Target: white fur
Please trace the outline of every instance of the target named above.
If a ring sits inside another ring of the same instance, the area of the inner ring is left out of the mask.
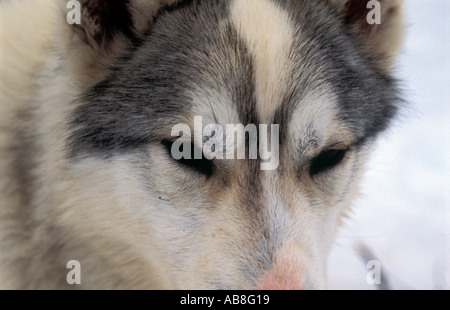
[[[293,38],[293,31],[288,13],[269,0],[233,0],[231,7],[231,18],[238,32],[246,43],[255,60],[256,95],[260,117],[262,123],[267,123],[275,110],[281,105],[282,95],[286,89],[286,72],[290,66],[287,53],[291,46]]]
[[[185,289],[232,288],[249,289],[255,285],[241,269],[245,266],[256,275],[265,275],[263,263],[272,262],[277,271],[280,263],[289,262],[293,265],[286,271],[301,270],[292,280],[305,288],[324,288],[326,255],[340,221],[354,195],[367,151],[351,152],[341,166],[324,175],[312,177],[307,173],[308,161],[332,143],[351,144],[354,136],[336,117],[336,101],[331,89],[323,86],[320,94],[309,94],[299,102],[288,127],[289,151],[282,154],[283,172],[265,171],[261,173],[262,193],[242,193],[246,185],[242,173],[245,169],[241,160],[229,165],[224,177],[206,180],[174,163],[160,143],[149,143],[146,149],[148,162],[142,160],[142,154],[127,154],[108,159],[89,157],[79,160],[67,159],[65,151],[65,141],[70,134],[69,117],[76,106],[72,100],[107,75],[108,67],[129,43],[126,37],[117,36],[110,49],[85,45],[65,21],[62,0],[58,8],[53,0],[11,0],[0,2],[1,42],[0,73],[0,247],[7,250],[0,253],[0,288],[68,288],[64,280],[67,260],[79,260],[82,268],[82,288],[166,288]],[[293,41],[293,28],[288,13],[270,0],[232,0],[230,18],[255,59],[256,99],[261,123],[269,122],[275,110],[280,106],[290,66],[287,53]],[[23,205],[20,184],[14,181],[14,148],[23,146],[11,132],[23,129],[30,131],[40,148],[32,154],[35,161],[29,172],[34,176],[33,199],[29,205]],[[213,114],[217,115],[219,124],[236,123],[239,117],[229,96],[218,91],[206,89],[186,91],[194,100],[192,110],[186,112],[186,120],[201,114],[213,104],[214,108],[204,119],[205,123],[214,122]],[[157,10],[163,5],[174,1],[155,1],[133,0],[133,19],[137,32],[144,30]],[[23,122],[19,112],[29,113],[33,119]],[[295,154],[298,145],[306,145],[304,154]],[[313,139],[319,139],[320,145],[307,144]],[[314,137],[308,128],[315,128]],[[248,205],[257,200],[259,205]]]

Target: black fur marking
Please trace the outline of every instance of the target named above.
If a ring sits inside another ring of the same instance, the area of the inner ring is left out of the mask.
[[[366,21],[365,23],[368,10],[366,7],[367,5],[367,1],[353,0],[348,0],[346,4],[344,9],[345,15],[344,19],[346,24],[352,24],[357,23],[361,25],[362,26],[366,26],[366,28],[370,28],[370,26]]]
[[[131,16],[129,0],[121,1],[81,0],[82,16],[82,21],[80,25],[74,24],[73,27],[82,40],[84,42],[94,47],[94,44],[105,47],[109,45],[115,36],[120,33],[131,39],[134,37],[134,32],[133,21]]]

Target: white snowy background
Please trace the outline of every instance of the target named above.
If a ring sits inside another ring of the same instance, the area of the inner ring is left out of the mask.
[[[392,129],[381,137],[369,164],[362,187],[362,194],[355,203],[351,217],[340,231],[328,261],[329,265],[328,276],[330,289],[377,289],[381,286],[367,283],[366,276],[370,270],[365,266],[368,260],[377,259],[383,273],[381,281],[392,289],[450,289],[450,0],[405,0],[405,15],[408,25],[405,43],[395,75],[401,79],[407,104]],[[368,257],[362,258],[357,246],[362,243],[371,251]]]

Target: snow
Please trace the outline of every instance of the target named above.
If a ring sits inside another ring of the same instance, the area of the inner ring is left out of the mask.
[[[328,283],[330,289],[376,289],[380,287],[375,284],[369,284],[365,277],[372,270],[365,266],[370,259],[379,260],[382,273],[382,281],[392,289],[450,289],[450,0],[405,0],[405,15],[408,25],[406,40],[395,75],[401,79],[407,104],[392,128],[381,137],[369,164],[362,186],[362,196],[355,201],[352,217],[340,231],[329,257]],[[358,249],[359,244],[365,245],[372,253],[362,259]]]

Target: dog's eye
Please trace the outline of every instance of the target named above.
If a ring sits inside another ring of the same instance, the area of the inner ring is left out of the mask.
[[[172,146],[174,142],[169,140],[164,140],[160,143],[165,147],[169,154],[169,156],[179,164],[183,166],[194,170],[204,175],[209,176],[212,174],[213,166],[213,161],[208,159],[204,157],[202,152],[202,159],[195,159],[194,157],[195,151],[197,147],[192,142],[190,146],[191,154],[190,159],[180,158],[182,159],[177,159],[173,158],[172,153]],[[181,144],[179,152],[183,152],[183,146]]]
[[[310,170],[310,174],[313,176],[333,168],[341,162],[345,156],[348,150],[342,149],[332,149],[323,152],[313,159],[311,163]]]

